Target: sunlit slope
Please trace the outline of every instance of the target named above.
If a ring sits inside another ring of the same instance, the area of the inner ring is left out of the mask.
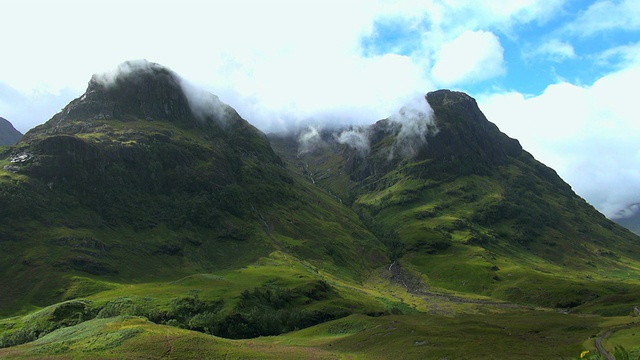
[[[395,152],[402,129],[389,120],[384,120],[366,129],[371,149],[365,154],[333,140],[338,137],[327,132],[322,143],[311,151],[301,153],[293,138],[272,136],[274,147],[301,174],[354,209],[371,231],[387,245],[391,259],[400,262],[405,268],[425,275],[423,287],[435,286],[463,292],[486,295],[515,302],[570,308],[598,299],[603,304],[613,305],[620,294],[629,294],[623,304],[605,312],[629,313],[631,306],[631,298],[638,294],[640,238],[610,221],[574,193],[553,170],[540,163],[485,118],[474,100],[465,94],[445,90],[430,93],[425,97],[433,110],[433,123],[438,129],[425,136],[426,142],[410,156],[400,156]]]
[[[528,314],[511,313],[492,316],[472,315],[461,318],[453,318],[424,315],[374,318],[362,315],[355,315],[276,337],[265,337],[247,340],[230,340],[183,329],[151,323],[144,318],[124,316],[92,320],[73,326],[54,331],[32,343],[0,350],[0,357],[14,359],[52,358],[57,359],[82,358],[154,358],[215,359],[219,358],[266,359],[431,359],[454,358],[486,359],[505,358],[531,359],[552,358],[578,358],[585,347],[584,340],[601,329],[597,318],[568,317],[562,314],[537,312]]]

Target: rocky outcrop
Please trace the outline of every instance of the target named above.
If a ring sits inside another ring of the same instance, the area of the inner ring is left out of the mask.
[[[510,138],[499,130],[496,125],[488,121],[473,98],[466,94],[447,90],[440,90],[428,93],[426,98],[434,112],[434,117],[439,131],[436,136],[430,137],[423,156],[434,159],[445,160],[451,160],[462,159],[469,163],[477,163],[480,165],[500,165],[505,164],[508,157],[517,157],[522,153],[522,148],[517,140]]]
[[[523,154],[523,150],[518,141],[509,137],[500,131],[496,125],[488,121],[473,98],[464,93],[445,90],[439,90],[426,94],[425,99],[433,110],[433,123],[428,122],[431,128],[423,129],[424,133],[403,134],[403,125],[391,119],[380,120],[368,129],[371,150],[367,157],[360,156],[353,148],[345,150],[346,167],[354,180],[359,181],[377,174],[384,174],[393,169],[401,162],[407,160],[416,161],[429,160],[428,164],[415,168],[421,177],[426,176],[455,174],[458,176],[468,174],[488,174],[493,167],[506,164],[509,158],[516,158]],[[397,151],[403,147],[409,147],[410,153],[407,157],[407,152]]]

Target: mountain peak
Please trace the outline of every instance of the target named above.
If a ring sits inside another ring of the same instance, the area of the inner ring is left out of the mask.
[[[168,68],[160,64],[149,61],[145,59],[133,60],[126,61],[118,65],[116,69],[101,73],[97,73],[93,75],[89,83],[88,92],[100,87],[112,87],[128,83],[135,83],[139,84],[145,81],[152,81],[160,77],[164,77],[164,80],[173,83],[178,87],[178,75]]]
[[[439,90],[428,92],[426,96],[429,101],[439,102],[451,104],[455,103],[470,102],[476,102],[473,98],[464,92],[454,91],[446,89],[439,89]]]
[[[118,119],[122,120],[137,119],[168,119],[172,120],[179,119],[185,120],[192,116],[188,100],[181,86],[181,79],[171,70],[161,65],[143,60],[138,61],[129,61],[122,64],[114,71],[93,75],[90,81],[86,92],[63,110],[63,117],[70,119],[84,118],[103,119]]]
[[[257,131],[238,115],[234,109],[220,101],[218,97],[193,85],[165,66],[145,60],[136,60],[122,63],[114,70],[93,75],[84,94],[70,103],[45,124],[37,127],[28,133],[24,140],[29,141],[36,134],[44,131],[48,134],[72,134],[90,132],[100,122],[114,120],[127,122],[132,121],[167,121],[184,128],[205,127],[217,133],[230,128],[250,128],[253,132]]]
[[[456,158],[468,162],[476,167],[482,164],[493,165],[503,164],[508,156],[516,157],[522,152],[522,148],[518,141],[509,137],[500,131],[497,126],[489,121],[479,108],[475,99],[465,93],[447,90],[431,91],[425,96],[434,113],[435,122],[439,130],[438,134],[430,140],[428,151],[430,157],[450,160]]]

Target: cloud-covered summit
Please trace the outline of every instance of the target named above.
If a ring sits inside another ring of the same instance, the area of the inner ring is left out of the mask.
[[[300,131],[298,137],[299,155],[303,155],[316,149],[327,145],[328,142],[336,142],[353,148],[363,157],[369,153],[373,128],[379,129],[383,127],[384,132],[394,133],[395,139],[389,150],[388,157],[390,161],[395,157],[410,158],[414,157],[420,149],[427,144],[428,137],[437,134],[438,129],[433,116],[433,112],[425,96],[419,96],[409,101],[385,120],[368,126],[361,125],[357,126],[347,125],[323,131],[321,128],[310,126]],[[332,136],[327,136],[330,132]]]
[[[252,2],[250,12],[245,1],[169,1],[153,8],[154,16],[149,16],[149,2],[138,0],[127,1],[125,12],[111,1],[96,0],[89,3],[37,1],[38,12],[33,12],[34,1],[11,1],[3,9],[4,27],[15,30],[3,40],[3,64],[0,68],[0,115],[10,119],[22,133],[45,121],[71,100],[84,92],[86,81],[96,70],[109,69],[125,59],[147,58],[167,65],[193,83],[217,95],[265,133],[311,126],[322,128],[353,124],[358,127],[388,116],[413,97],[436,88],[454,87],[479,99],[484,111],[485,99],[514,93],[529,101],[548,95],[576,99],[575,108],[586,109],[593,106],[589,97],[575,96],[577,88],[586,90],[620,72],[637,68],[640,57],[638,0],[591,0],[461,1],[361,0],[337,3],[317,2]],[[551,102],[556,108],[548,112],[543,106],[520,109],[508,105],[509,113],[502,116],[486,115],[510,135],[518,138],[539,159],[555,167],[568,152],[560,147],[538,142],[542,146],[532,146],[538,121],[554,123],[553,133],[566,139],[567,144],[590,142],[570,125],[576,117],[566,115],[566,106]],[[637,149],[628,146],[606,171],[593,172],[610,174],[597,187],[597,193],[573,182],[584,178],[582,169],[565,167],[561,174],[582,196],[609,215],[599,194],[619,190],[618,182],[626,184],[620,194],[631,203],[640,201],[638,193],[628,187]],[[609,95],[598,103],[608,109],[624,108],[625,93],[634,93],[637,82],[629,76]],[[634,132],[623,126],[616,128],[617,135],[602,137],[598,147],[616,148],[619,138]],[[103,19],[117,19],[117,26],[96,26],[96,13]],[[573,147],[587,159],[595,144]],[[510,130],[528,121],[534,117],[530,131],[514,132]],[[354,133],[342,138],[355,141]],[[640,143],[635,137],[627,143]],[[627,114],[630,123],[636,118]]]
[[[95,74],[91,77],[86,92],[63,110],[62,118],[79,118],[84,117],[102,119],[116,119],[125,120],[133,117],[140,119],[164,119],[182,122],[186,124],[193,120],[205,123],[212,121],[219,125],[226,126],[229,120],[240,117],[231,107],[221,102],[218,97],[201,88],[190,83],[168,67],[142,59],[126,61],[111,70]]]

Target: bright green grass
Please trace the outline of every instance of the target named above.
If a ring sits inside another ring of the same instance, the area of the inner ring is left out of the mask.
[[[266,285],[284,288],[295,288],[321,280],[326,282],[338,291],[339,297],[311,304],[304,309],[311,310],[327,306],[332,307],[348,306],[357,309],[362,312],[384,310],[384,304],[375,299],[376,293],[363,297],[362,294],[369,294],[360,286],[343,278],[318,269],[306,262],[281,252],[274,252],[267,257],[262,258],[254,264],[235,270],[218,272],[213,274],[198,274],[171,281],[165,281],[149,283],[109,284],[112,288],[86,298],[99,304],[118,298],[134,297],[150,299],[159,309],[166,309],[172,299],[181,296],[197,294],[201,300],[213,300],[224,299],[226,308],[230,308],[234,306],[243,291]]]
[[[582,351],[591,347],[582,343],[600,330],[601,318],[570,316],[544,311],[513,311],[508,313],[487,315],[467,315],[459,317],[447,317],[418,314],[374,318],[362,315],[355,315],[284,335],[247,340],[227,340],[189,331],[150,323],[141,318],[125,317],[92,320],[72,327],[58,330],[32,343],[0,350],[2,358],[31,358],[45,355],[52,358],[84,358],[88,357],[113,358],[158,358],[164,356],[189,359],[202,358],[270,358],[293,359],[301,358],[390,359],[439,359],[444,357],[458,359],[493,359],[497,358],[540,359],[574,358]]]
[[[278,337],[261,339],[264,342],[276,342],[277,344],[302,346],[312,344],[325,350],[330,350],[346,357],[388,359],[396,358],[415,359],[465,358],[472,359],[512,358],[525,359],[553,359],[567,357],[572,357],[583,349],[582,342],[597,330],[599,320],[595,317],[571,317],[551,312],[530,311],[488,315],[467,315],[455,318],[425,315],[412,315],[371,318],[356,315]]]
[[[129,317],[118,317],[105,319],[95,319],[70,328],[60,329],[32,343],[8,349],[0,349],[0,357],[11,359],[30,359],[40,357],[66,359],[105,358],[121,359],[152,358],[215,359],[227,357],[253,359],[309,358],[311,356],[318,358],[331,358],[327,352],[320,349],[259,344],[252,341],[240,341],[228,340],[177,328],[153,324],[141,318]]]

